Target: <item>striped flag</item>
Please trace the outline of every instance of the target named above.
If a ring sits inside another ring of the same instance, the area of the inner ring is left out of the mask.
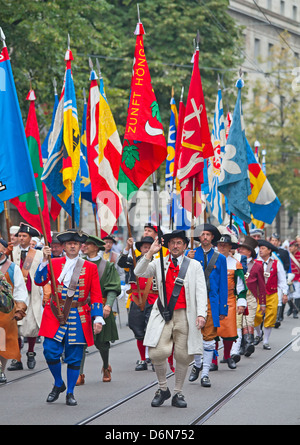
[[[170,195],[174,186],[172,186],[174,177],[173,174],[174,170],[175,152],[176,139],[178,123],[178,114],[175,100],[173,90],[172,95],[170,103],[171,107],[171,113],[169,126],[168,139],[168,144],[167,148],[168,154],[166,161],[165,185],[165,189]]]
[[[77,109],[74,84],[71,70],[72,52],[68,49],[65,56],[66,66],[64,84],[59,103],[56,111],[52,134],[49,139],[49,156],[44,166],[44,171],[42,176],[42,180],[46,185],[57,203],[61,205],[69,215],[72,215],[72,188],[74,193],[74,209],[75,223],[79,226],[80,216],[80,176],[79,172],[80,158],[80,137],[77,113]]]
[[[121,161],[122,146],[114,119],[105,94],[103,78],[100,78],[100,94],[99,91],[96,73],[92,70],[90,79],[91,81],[87,117],[87,137],[88,161],[92,190],[92,199],[97,205],[97,211],[100,222],[101,232],[101,237],[112,233],[116,228],[116,222],[122,211],[121,198],[120,194],[117,188],[118,177]]]

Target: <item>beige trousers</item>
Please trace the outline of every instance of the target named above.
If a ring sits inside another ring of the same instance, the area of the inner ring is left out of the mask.
[[[167,390],[167,380],[166,376],[167,370],[167,359],[172,353],[174,345],[174,357],[176,361],[175,372],[175,382],[174,393],[181,392],[188,368],[189,364],[193,359],[193,355],[189,355],[187,343],[188,337],[188,323],[185,309],[178,309],[173,312],[173,316],[171,321],[165,324],[157,346],[154,348],[149,346],[149,356],[154,366],[159,384],[159,388],[163,390]]]

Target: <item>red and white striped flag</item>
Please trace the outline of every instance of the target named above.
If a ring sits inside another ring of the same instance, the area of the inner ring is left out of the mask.
[[[122,145],[118,133],[116,125],[105,95],[103,79],[100,79],[100,93],[99,91],[96,74],[93,70],[91,73],[91,82],[88,102],[87,119],[87,143],[88,161],[92,192],[92,199],[97,205],[97,213],[100,221],[101,233],[101,238],[111,233],[117,229],[116,223],[122,211],[121,196],[117,188],[118,177],[121,161]]]

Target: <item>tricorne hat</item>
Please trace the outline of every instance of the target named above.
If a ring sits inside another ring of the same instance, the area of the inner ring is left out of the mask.
[[[104,247],[105,243],[102,239],[98,237],[93,235],[89,235],[89,236],[85,242],[86,243],[92,243],[96,245],[99,249],[100,250],[104,251],[105,249]]]
[[[258,240],[258,246],[264,246],[273,251],[277,252],[278,250],[278,248],[274,245],[268,241],[266,240]]]
[[[143,238],[139,241],[135,243],[136,249],[139,251],[141,251],[141,248],[142,244],[147,243],[153,244],[154,240],[152,237],[148,236],[145,237],[141,237]]]
[[[181,238],[188,246],[189,242],[189,238],[186,237],[186,234],[184,230],[174,230],[174,231],[170,233],[164,234],[162,238],[163,238],[165,247],[167,247],[168,244],[171,239],[176,238]]]
[[[112,240],[115,245],[117,242],[114,236],[112,235],[108,235],[104,237],[103,236],[102,240]]]
[[[255,249],[258,245],[258,243],[255,239],[248,235],[246,235],[244,240],[243,243],[240,244],[239,247],[244,247],[250,250],[251,251],[251,255],[254,259],[256,257],[256,253]]]
[[[213,242],[214,243],[215,243],[220,239],[221,235],[221,234],[217,228],[217,227],[209,223],[203,223],[205,224],[201,224],[195,228],[195,236],[194,238],[195,240],[200,242],[199,236],[200,236],[203,231],[207,231],[212,233],[214,235]]]
[[[19,226],[18,234],[21,233],[26,233],[30,235],[32,237],[41,237],[41,235],[39,231],[30,225],[26,223],[20,223],[20,228]]]
[[[66,231],[58,233],[57,235],[57,239],[62,243],[73,241],[83,243],[86,241],[89,235],[84,232],[80,230],[74,229],[67,229]]]
[[[231,248],[233,249],[237,249],[239,246],[239,245],[235,236],[228,233],[229,234],[225,234],[221,235],[221,238],[216,242],[221,243],[227,243],[231,244]]]
[[[50,244],[61,244],[61,243],[58,239],[57,237],[58,233],[59,232],[52,232],[52,239]]]

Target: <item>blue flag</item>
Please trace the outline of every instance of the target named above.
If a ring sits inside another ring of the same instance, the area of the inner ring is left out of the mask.
[[[36,190],[36,186],[23,123],[12,71],[7,48],[5,44],[0,54],[0,151],[0,202],[8,201],[21,195]]]
[[[242,79],[239,79],[236,85],[238,89],[238,94],[233,116],[233,118],[223,156],[219,180],[218,190],[226,196],[228,201],[228,207],[229,211],[247,223],[251,223],[251,212],[248,197],[251,193],[251,188],[248,173],[248,166],[245,131],[242,108],[241,95],[241,89],[243,85]]]

